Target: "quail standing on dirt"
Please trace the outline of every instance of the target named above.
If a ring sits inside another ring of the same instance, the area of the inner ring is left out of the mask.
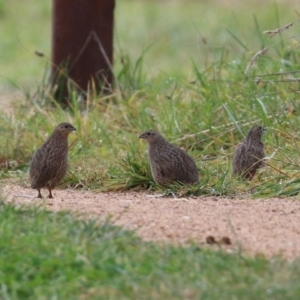
[[[262,136],[266,129],[260,126],[252,127],[243,143],[238,146],[235,151],[233,158],[233,164],[232,162],[233,170],[233,174],[239,176],[240,176],[244,179],[249,179],[251,180],[254,176],[257,170],[264,165],[263,160],[265,156],[264,151],[264,145],[261,140]]]
[[[41,191],[42,188],[47,188],[49,192],[49,198],[53,198],[51,190],[57,186],[66,174],[68,165],[68,136],[71,132],[77,130],[70,124],[65,122],[58,125],[52,134],[41,147],[37,150],[33,156],[32,161],[30,167],[30,173],[31,187],[38,190],[38,198],[42,198]]]
[[[163,136],[159,133],[153,130],[149,130],[140,135],[139,138],[145,139],[149,144],[149,148],[148,153],[150,162],[150,166],[152,175],[155,182],[160,185],[165,187],[175,182],[180,182],[186,184],[193,184],[198,183],[199,179],[199,175],[197,167],[193,159],[183,150],[171,144],[165,140]]]

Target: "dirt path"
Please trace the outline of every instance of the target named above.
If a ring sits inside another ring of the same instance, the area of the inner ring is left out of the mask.
[[[14,102],[18,102],[23,101],[25,96],[20,92],[16,91],[11,92],[13,91],[6,92],[8,91],[3,91],[0,86],[0,111],[9,114],[12,112],[12,105]]]
[[[11,202],[28,204],[33,203],[44,203],[48,209],[55,211],[63,209],[85,213],[90,217],[104,219],[111,216],[114,223],[136,231],[138,235],[147,240],[164,241],[183,244],[191,240],[200,245],[217,248],[217,245],[208,245],[206,240],[208,236],[212,236],[217,240],[227,236],[231,241],[233,245],[220,246],[229,252],[237,251],[242,248],[243,253],[256,254],[262,253],[269,257],[273,255],[281,254],[286,258],[294,258],[300,255],[300,201],[296,199],[282,199],[276,198],[265,200],[217,198],[213,197],[201,197],[185,199],[164,198],[145,192],[109,193],[97,193],[75,190],[54,190],[54,199],[39,200],[35,198],[37,192],[28,188],[6,185],[1,193]]]

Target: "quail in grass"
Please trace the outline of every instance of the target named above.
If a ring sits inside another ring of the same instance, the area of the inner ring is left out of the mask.
[[[263,160],[265,156],[264,151],[264,145],[261,140],[262,136],[267,129],[259,126],[252,127],[243,143],[238,146],[235,151],[233,157],[233,164],[232,162],[233,170],[233,175],[240,176],[244,179],[249,179],[251,180],[254,176],[257,170],[264,165]]]
[[[151,171],[154,181],[158,184],[165,187],[175,182],[180,182],[184,184],[193,184],[198,183],[199,179],[199,175],[197,167],[193,159],[183,150],[171,144],[165,140],[163,136],[159,133],[153,130],[149,130],[140,135],[139,138],[145,139],[149,144],[149,148],[148,153],[150,164]]]
[[[76,130],[71,124],[64,122],[66,123],[61,123],[57,126],[52,134],[41,147],[37,150],[33,156],[32,161],[30,167],[30,175],[31,187],[38,190],[38,198],[42,198],[41,191],[42,188],[47,188],[49,192],[49,198],[53,198],[51,190],[55,188],[61,181],[66,174],[68,165],[68,136],[71,132]]]

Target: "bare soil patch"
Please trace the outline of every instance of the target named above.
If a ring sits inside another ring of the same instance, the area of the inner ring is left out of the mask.
[[[268,257],[281,254],[284,258],[294,258],[300,255],[300,201],[296,199],[282,199],[278,198],[266,199],[233,199],[218,197],[198,197],[185,199],[181,198],[162,197],[146,192],[98,193],[70,189],[54,191],[54,199],[42,199],[33,198],[38,194],[34,190],[14,185],[4,185],[1,190],[7,201],[19,204],[43,204],[51,211],[68,210],[83,213],[86,217],[97,218],[104,220],[110,216],[113,223],[134,231],[145,240],[170,242],[177,244],[186,244],[192,241],[200,246],[211,247],[218,249],[220,247],[229,252],[238,251],[253,255],[262,254]],[[226,241],[220,245],[206,243],[222,240]],[[225,245],[229,241],[232,245]],[[45,196],[47,191],[43,191]]]
[[[24,101],[25,96],[20,92],[16,91],[11,92],[6,92],[1,89],[1,86],[0,88],[0,108],[1,112],[8,114],[13,113],[13,104],[18,102],[20,103]]]

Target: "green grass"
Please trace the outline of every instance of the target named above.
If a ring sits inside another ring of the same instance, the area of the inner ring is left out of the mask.
[[[0,89],[10,89],[13,87],[29,89],[27,88],[38,85],[48,63],[47,61],[51,55],[50,50],[51,41],[50,38],[51,34],[50,30],[51,22],[51,1],[38,1],[34,0],[22,1],[12,0],[10,1],[0,0],[0,29],[1,41],[0,50],[1,54],[0,59]],[[35,50],[45,54],[46,58],[41,58],[35,54]]]
[[[137,61],[143,52],[149,48],[145,56],[143,68],[149,78],[155,79],[158,74],[166,78],[186,78],[193,81],[194,77],[190,62],[194,61],[200,69],[210,67],[212,61],[217,62],[224,53],[228,59],[239,62],[241,56],[254,54],[264,44],[276,44],[276,50],[281,46],[280,39],[274,39],[270,41],[261,32],[268,29],[272,29],[295,20],[298,16],[295,12],[297,1],[289,0],[277,4],[277,13],[275,4],[265,3],[257,1],[231,1],[228,5],[227,1],[202,1],[198,2],[190,0],[184,1],[158,1],[116,0],[115,17],[115,69],[119,71],[122,66],[121,62],[124,56],[128,55],[133,62]],[[46,66],[49,67],[51,54],[51,1],[28,0],[24,1],[10,0],[11,1],[0,0],[0,33],[1,37],[0,76],[0,87],[7,88],[15,86],[27,89],[34,87],[39,83]],[[297,28],[295,26],[289,30],[288,36],[298,35]],[[35,51],[43,53],[44,57],[36,56]]]
[[[0,224],[0,299],[201,299],[298,299],[300,295],[299,279],[300,271],[299,260],[285,262],[279,259],[267,260],[262,257],[249,258],[239,254],[226,254],[222,251],[213,252],[194,245],[187,247],[178,247],[156,244],[142,241],[132,233],[110,224],[108,219],[97,224],[94,220],[81,221],[68,213],[48,213],[42,207],[20,208],[0,202],[1,217]]]

